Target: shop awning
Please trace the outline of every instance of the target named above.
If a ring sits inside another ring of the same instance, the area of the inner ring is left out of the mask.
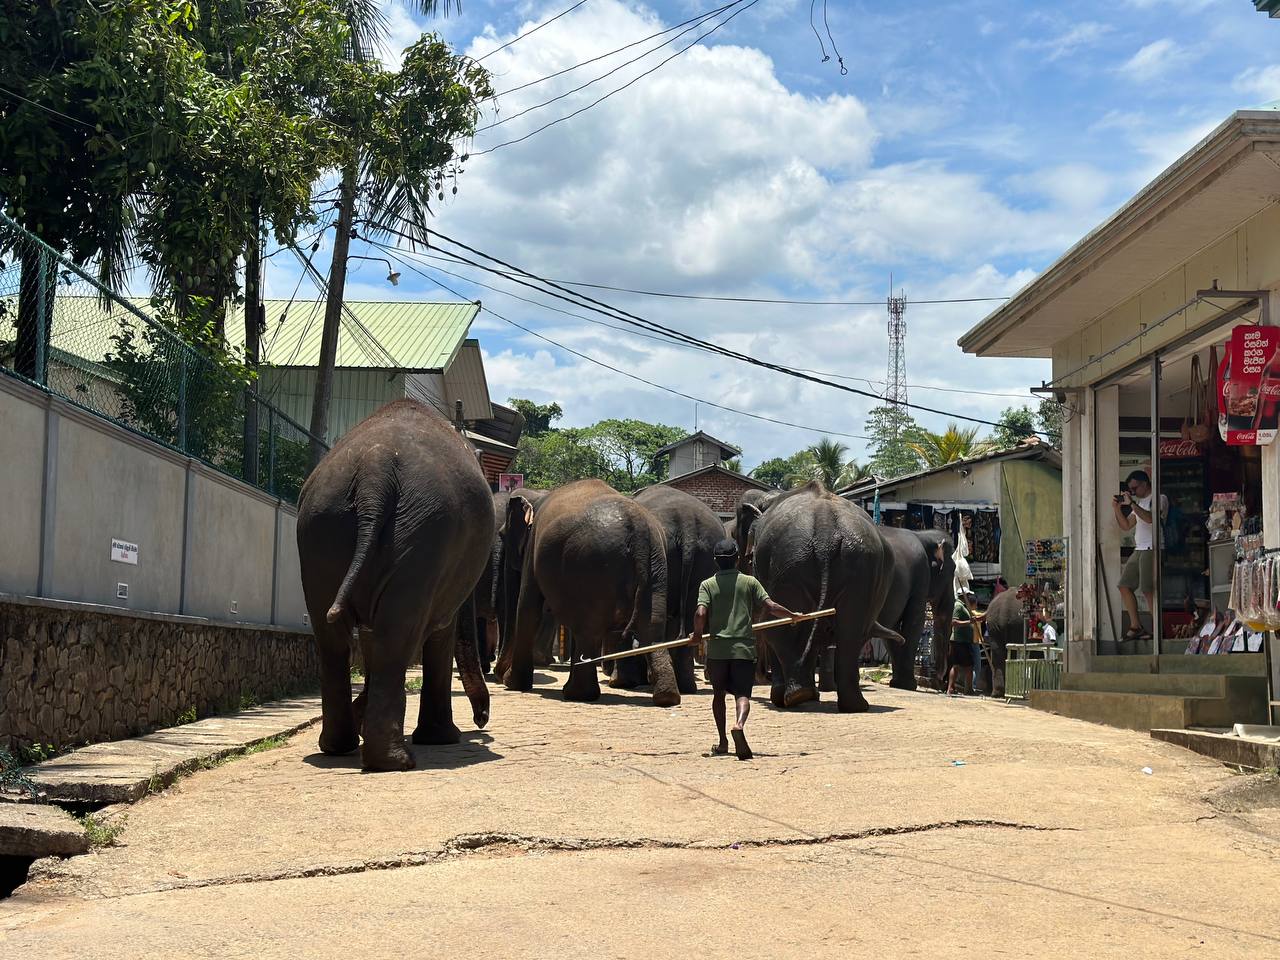
[[[1050,357],[1053,345],[1120,304],[1275,201],[1280,192],[1280,106],[1236,112],[1108,219],[1045,270],[1039,277],[959,339],[963,351],[984,356]]]

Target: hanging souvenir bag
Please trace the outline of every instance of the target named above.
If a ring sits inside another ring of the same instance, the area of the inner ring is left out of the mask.
[[[1211,422],[1209,414],[1209,401],[1212,394],[1202,371],[1198,355],[1193,355],[1191,361],[1191,377],[1188,400],[1188,411],[1181,428],[1182,439],[1201,444],[1207,442],[1211,435]]]

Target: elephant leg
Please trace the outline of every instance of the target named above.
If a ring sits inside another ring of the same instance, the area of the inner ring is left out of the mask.
[[[582,658],[590,659],[599,655],[600,642],[586,639],[580,631],[570,629],[574,657],[569,676],[562,691],[565,701],[592,702],[599,700],[601,693],[596,665],[583,665],[578,662]]]
[[[771,687],[771,698],[777,706],[791,707],[820,698],[814,681],[817,645],[813,644],[812,649],[806,650],[806,641],[811,628],[806,624],[785,626],[774,629],[777,636],[771,639],[770,644],[775,656],[773,681]]]
[[[786,682],[781,659],[775,651],[772,645],[765,645],[764,653],[769,662],[769,673],[771,689],[769,698],[775,707],[785,707]]]
[[[454,627],[428,634],[422,650],[423,678],[417,726],[412,735],[413,744],[451,744],[460,742],[461,732],[452,719],[452,668],[454,656]]]
[[[870,615],[865,610],[851,609],[852,604],[838,610],[835,618],[837,643],[835,671],[838,711],[844,713],[866,712],[870,708],[860,688],[859,654],[870,636]]]
[[[918,688],[915,673],[915,660],[920,638],[923,632],[925,616],[925,603],[908,603],[901,622],[899,631],[905,640],[905,644],[887,643],[892,669],[891,687],[913,691]]]
[[[689,694],[696,693],[698,689],[694,666],[694,648],[689,646],[674,648],[670,653],[675,673],[677,688],[681,694]]]
[[[362,764],[364,769],[374,771],[412,770],[416,763],[404,744],[404,727],[406,700],[405,687],[406,671],[417,639],[409,634],[415,629],[389,615],[385,621],[396,626],[377,624],[363,646],[367,699],[363,730]]]
[[[609,683],[610,688],[625,689],[633,689],[646,685],[649,680],[646,658],[642,656],[635,656],[612,661],[613,671]],[[629,644],[619,643],[615,647],[620,651],[629,648]]]
[[[344,628],[328,623],[322,610],[318,618],[313,610],[311,617],[318,653],[322,693],[322,726],[319,741],[320,751],[331,756],[352,753],[359,745],[359,728],[353,708],[350,671],[351,658],[350,641]]]
[[[553,661],[553,647],[558,625],[555,619],[544,614],[543,620],[535,640],[533,655],[533,662],[535,666],[545,667],[550,665]]]
[[[506,688],[515,691],[528,691],[533,689],[533,647],[544,618],[545,599],[532,574],[527,572],[522,581],[515,621],[514,636],[506,652],[510,654],[509,665],[501,674]]]
[[[649,672],[653,687],[652,699],[655,705],[665,707],[678,705],[681,701],[681,694],[678,688],[676,675],[670,652],[666,650],[658,650],[647,655]]]

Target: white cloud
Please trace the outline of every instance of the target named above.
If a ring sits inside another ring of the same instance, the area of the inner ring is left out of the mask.
[[[1235,77],[1233,85],[1236,90],[1256,98],[1255,105],[1280,99],[1280,65],[1275,64],[1263,67],[1251,67],[1243,71]]]
[[[1054,37],[1038,41],[1024,40],[1017,44],[1020,48],[1045,52],[1047,61],[1054,61],[1096,44],[1113,30],[1112,26],[1094,21],[1086,21],[1075,25]]]
[[[383,12],[386,22],[386,34],[379,46],[378,55],[383,64],[389,69],[398,70],[402,63],[405,49],[418,41],[428,28],[424,21],[416,19],[407,9],[402,2],[391,2],[384,5]]]
[[[1188,50],[1170,38],[1165,37],[1141,47],[1131,58],[1118,68],[1120,72],[1136,82],[1150,82],[1190,60],[1192,55]]]

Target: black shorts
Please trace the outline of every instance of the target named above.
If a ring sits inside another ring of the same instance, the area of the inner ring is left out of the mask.
[[[738,659],[707,659],[705,669],[705,677],[715,690],[723,690],[736,697],[750,697],[754,686],[756,664],[754,660]]]
[[[947,660],[947,667],[969,668],[974,666],[972,647],[971,643],[951,641],[949,645]]]

